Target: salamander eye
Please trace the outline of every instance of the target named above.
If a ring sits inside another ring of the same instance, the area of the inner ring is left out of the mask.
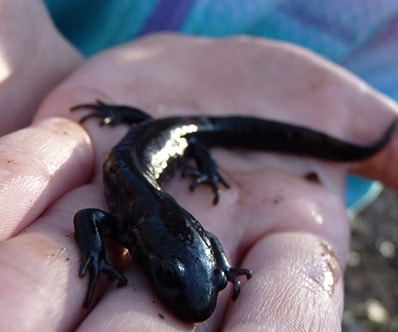
[[[177,259],[172,259],[170,260],[162,260],[157,268],[156,273],[157,279],[162,286],[169,288],[177,288],[183,286],[183,278],[185,269],[183,263]]]

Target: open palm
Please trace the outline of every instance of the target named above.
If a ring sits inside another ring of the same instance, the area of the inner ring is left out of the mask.
[[[79,326],[83,330],[129,330],[190,329],[189,325],[178,320],[155,298],[139,268],[129,256],[117,251],[113,260],[129,279],[128,286],[118,289],[105,277],[97,291],[95,304],[88,310],[82,310],[88,280],[78,278],[80,258],[73,236],[72,217],[77,210],[89,207],[106,208],[104,204],[101,169],[104,156],[129,128],[125,127],[100,127],[96,119],[84,123],[88,133],[79,125],[67,119],[79,120],[85,113],[69,113],[71,106],[100,99],[113,104],[128,104],[141,108],[155,117],[196,114],[226,115],[233,114],[250,115],[304,125],[350,141],[367,144],[379,137],[398,113],[397,106],[342,70],[304,50],[284,44],[255,39],[238,38],[215,41],[159,34],[104,53],[88,61],[52,92],[43,103],[32,126],[7,136],[0,140],[2,225],[0,229],[0,288],[2,307],[1,329],[34,330],[69,330]],[[231,189],[221,189],[219,205],[213,206],[211,192],[205,186],[190,194],[188,180],[176,177],[165,188],[210,231],[218,236],[234,265],[253,269],[253,279],[242,283],[241,294],[235,303],[231,301],[231,286],[221,293],[216,311],[209,320],[197,326],[198,330],[289,330],[294,331],[339,330],[343,303],[343,269],[348,246],[349,228],[343,200],[345,175],[349,170],[378,179],[398,188],[398,178],[393,174],[398,158],[398,137],[382,152],[368,161],[353,165],[324,162],[313,159],[259,152],[214,150],[224,178],[231,184]]]

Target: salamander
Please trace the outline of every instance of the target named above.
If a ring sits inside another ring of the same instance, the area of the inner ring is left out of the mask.
[[[337,139],[318,131],[296,125],[247,116],[173,116],[156,119],[137,108],[121,105],[113,105],[97,102],[73,106],[71,110],[91,109],[90,113],[81,118],[81,123],[92,117],[100,117],[102,125],[116,125],[122,123],[134,125],[120,142],[110,151],[103,164],[103,180],[108,211],[91,208],[78,211],[74,216],[75,240],[80,250],[82,258],[79,274],[82,279],[89,271],[89,284],[84,306],[89,306],[92,301],[98,278],[101,273],[118,280],[119,287],[127,284],[127,279],[106,260],[103,238],[110,238],[128,250],[134,259],[142,268],[154,292],[170,311],[184,321],[199,322],[208,319],[215,309],[219,292],[231,282],[234,286],[232,297],[235,301],[240,291],[240,276],[251,277],[252,273],[249,269],[232,267],[230,262],[217,237],[202,227],[198,220],[176,202],[173,197],[162,189],[162,185],[179,169],[192,177],[191,190],[202,184],[210,186],[214,195],[213,204],[219,201],[219,185],[230,186],[221,175],[216,162],[209,151],[211,147],[239,148],[264,151],[272,151],[341,162],[358,161],[372,156],[382,149],[390,140],[398,122],[396,119],[377,141],[368,145],[358,145]]]

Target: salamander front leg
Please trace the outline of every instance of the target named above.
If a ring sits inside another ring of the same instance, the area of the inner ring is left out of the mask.
[[[118,280],[118,286],[123,286],[127,284],[127,279],[107,262],[102,237],[107,237],[118,224],[117,217],[98,209],[85,209],[77,212],[74,218],[75,240],[80,250],[82,258],[82,262],[80,268],[79,275],[82,279],[89,270],[89,284],[86,298],[84,303],[84,307],[88,307],[92,300],[96,285],[100,274],[105,273],[109,278]]]

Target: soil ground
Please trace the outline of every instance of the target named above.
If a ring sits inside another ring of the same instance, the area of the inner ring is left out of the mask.
[[[347,269],[345,275],[345,309],[343,319],[343,332],[390,332],[398,331],[398,193],[384,188],[379,197],[366,209],[352,219],[352,232],[351,249],[348,259]]]

